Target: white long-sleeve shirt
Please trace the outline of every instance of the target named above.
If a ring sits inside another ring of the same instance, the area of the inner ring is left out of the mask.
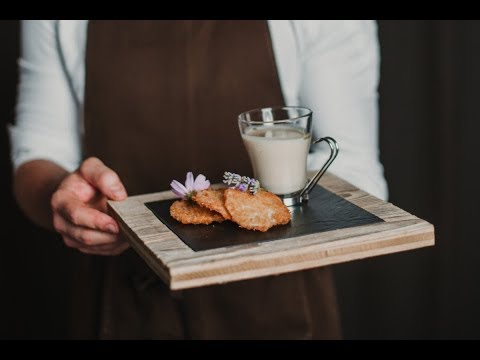
[[[286,105],[300,105],[313,109],[313,138],[331,136],[339,142],[340,153],[329,170],[360,188],[383,199],[387,198],[387,188],[379,158],[378,139],[378,109],[379,51],[376,22],[363,20],[355,21],[269,20],[269,26],[280,82]],[[71,172],[81,163],[81,140],[83,129],[83,108],[85,77],[85,53],[87,37],[87,20],[27,20],[22,22],[22,35],[21,56],[19,60],[20,76],[18,100],[15,125],[10,128],[12,148],[11,156],[15,168],[28,161],[39,159],[52,160]],[[315,147],[308,160],[308,170],[318,170],[329,154],[328,145]]]

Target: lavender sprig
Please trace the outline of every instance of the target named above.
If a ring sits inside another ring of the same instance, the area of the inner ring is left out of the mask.
[[[228,185],[236,185],[241,182],[241,176],[235,173],[228,172],[224,172],[223,178],[224,178],[223,182]]]
[[[233,188],[237,189],[244,192],[250,192],[253,196],[257,192],[260,187],[260,184],[258,180],[245,176],[240,176],[239,174],[228,172],[224,172],[223,178],[224,178],[223,182],[228,185],[233,185]]]

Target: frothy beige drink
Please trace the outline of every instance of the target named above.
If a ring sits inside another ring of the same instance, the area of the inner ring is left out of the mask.
[[[244,143],[251,160],[255,176],[260,182],[261,186],[267,190],[280,195],[290,194],[301,190],[305,185],[307,181],[306,174],[307,156],[312,136],[292,126],[284,125],[267,126],[253,126],[246,129],[242,135]]]

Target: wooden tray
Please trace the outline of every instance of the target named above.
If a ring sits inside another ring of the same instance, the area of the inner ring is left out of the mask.
[[[300,235],[288,228],[279,228],[267,233],[252,232],[240,229],[232,224],[225,223],[220,226],[201,226],[200,231],[206,239],[213,234],[226,234],[225,239],[216,239],[217,243],[203,247],[187,240],[196,225],[182,225],[176,228],[174,222],[169,222],[166,214],[161,212],[162,203],[152,204],[154,202],[173,198],[173,194],[169,191],[130,197],[122,202],[109,201],[109,210],[132,246],[153,270],[174,290],[203,286],[295,271],[434,245],[434,229],[432,225],[396,207],[358,189],[344,180],[327,173],[320,181],[321,186],[341,199],[335,203],[336,216],[340,218],[343,210],[347,211],[351,208],[356,208],[368,216],[352,218],[351,223],[335,227],[316,226]],[[145,204],[156,211],[156,216]],[[225,246],[219,245],[219,241],[224,241]],[[227,238],[236,231],[232,239]],[[363,221],[366,225],[358,226]]]

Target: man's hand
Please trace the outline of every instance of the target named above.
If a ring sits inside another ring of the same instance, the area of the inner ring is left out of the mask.
[[[115,220],[106,214],[106,203],[107,199],[116,200],[124,200],[127,196],[126,191],[117,174],[97,158],[91,157],[84,161],[78,170],[65,177],[51,197],[51,205],[53,213],[53,226],[62,236],[65,244],[70,247],[75,248],[84,253],[100,255],[118,255],[129,247],[128,243],[118,237],[119,227]]]

